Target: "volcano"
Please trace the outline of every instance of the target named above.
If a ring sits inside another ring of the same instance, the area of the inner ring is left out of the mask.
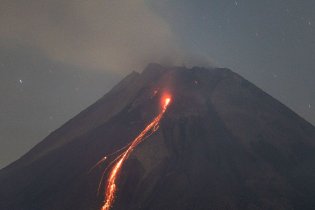
[[[101,177],[105,168],[117,157],[115,153],[93,168],[105,156],[129,145],[160,111],[163,94],[171,94],[172,100],[160,121],[158,128],[134,149],[125,162],[117,180],[117,192],[111,210],[199,210],[226,209],[245,210],[272,209],[276,210],[303,209],[315,209],[315,128],[288,108],[237,74],[226,68],[176,67],[167,67],[156,64],[149,64],[142,73],[133,72],[126,77],[102,98],[52,133],[21,158],[0,171],[0,210],[99,210],[104,203],[104,193],[105,183],[101,179],[101,191],[97,193]],[[109,173],[105,172],[105,181]]]

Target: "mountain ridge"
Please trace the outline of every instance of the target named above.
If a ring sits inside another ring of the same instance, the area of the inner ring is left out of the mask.
[[[97,209],[101,203],[101,197],[95,196],[102,168],[97,168],[88,173],[91,167],[104,156],[124,146],[132,140],[139,132],[157,113],[160,97],[166,91],[172,94],[173,101],[161,122],[159,130],[143,142],[134,152],[127,161],[119,180],[119,189],[113,209],[152,209],[310,209],[315,204],[311,197],[315,195],[314,188],[315,168],[312,163],[315,159],[315,128],[281,103],[237,74],[228,69],[194,67],[190,69],[183,67],[165,67],[158,64],[151,64],[140,74],[135,72],[131,73],[102,98],[53,133],[56,137],[48,137],[27,155],[0,172],[0,196],[6,199],[0,203],[1,209]],[[66,135],[59,140],[58,136]]]

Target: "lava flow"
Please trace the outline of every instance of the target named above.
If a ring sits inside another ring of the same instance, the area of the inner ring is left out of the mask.
[[[162,118],[167,108],[171,101],[171,96],[167,96],[163,99],[162,104],[162,109],[160,113],[152,120],[138,136],[128,145],[127,146],[124,152],[115,159],[109,166],[113,165],[111,169],[107,180],[105,193],[105,197],[104,204],[101,209],[102,210],[109,210],[113,204],[115,197],[116,189],[117,191],[116,181],[124,163],[128,158],[131,153],[137,145],[143,141],[147,136],[152,134],[153,133],[158,129],[160,121]],[[101,160],[106,159],[106,157]]]

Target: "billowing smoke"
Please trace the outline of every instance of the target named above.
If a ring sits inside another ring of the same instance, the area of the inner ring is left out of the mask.
[[[144,0],[95,0],[91,1],[81,0],[73,0],[69,1],[59,0],[30,0],[26,1],[12,0],[2,0],[0,10],[0,45],[25,45],[40,51],[49,58],[58,62],[68,63],[74,65],[82,66],[88,69],[100,69],[119,72],[142,69],[148,62],[154,62],[180,65],[185,64],[184,59],[184,53],[179,48],[175,37],[170,27],[162,18],[152,11]]]

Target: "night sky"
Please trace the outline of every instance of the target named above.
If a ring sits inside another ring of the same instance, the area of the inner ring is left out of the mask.
[[[23,1],[13,0],[1,0],[0,17],[0,168],[17,159],[54,130],[98,99],[127,74],[133,70],[141,71],[147,63],[152,62],[179,65],[212,65],[229,68],[238,73],[286,105],[315,126],[315,0],[309,0],[199,0],[160,0],[156,1],[132,0],[117,0],[73,1],[51,0],[44,1],[36,0]]]

